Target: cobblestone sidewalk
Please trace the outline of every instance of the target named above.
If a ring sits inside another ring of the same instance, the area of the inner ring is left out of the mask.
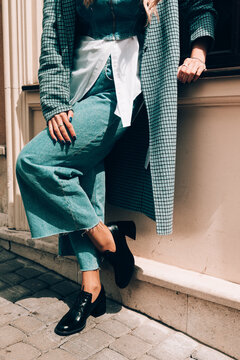
[[[228,360],[232,358],[201,344],[189,337],[143,315],[128,309],[108,299],[106,314],[98,318],[89,317],[86,328],[80,333],[65,337],[61,337],[55,334],[53,330],[58,321],[66,312],[74,300],[79,289],[79,285],[31,261],[16,255],[0,247],[0,360],[86,360],[122,360],[127,359],[150,360]]]

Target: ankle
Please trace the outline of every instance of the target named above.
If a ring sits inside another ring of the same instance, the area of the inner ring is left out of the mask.
[[[99,250],[100,252],[104,252],[108,250],[112,252],[116,252],[116,246],[114,241],[109,241],[107,242],[101,246]]]
[[[101,221],[97,224],[97,225],[87,231],[86,232],[86,233],[90,239],[100,252],[103,252],[107,250],[114,252],[116,251],[116,247],[114,239],[112,234],[108,227]]]
[[[82,282],[82,284],[81,289],[88,292],[96,292],[100,290],[101,288],[101,284],[95,283],[97,284],[90,283],[86,283]]]
[[[86,284],[82,283],[82,290],[86,291],[87,292],[92,294],[92,301],[90,302],[94,302],[98,296],[101,290],[101,284]]]

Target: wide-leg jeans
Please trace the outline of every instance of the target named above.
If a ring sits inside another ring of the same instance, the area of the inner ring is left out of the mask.
[[[98,224],[101,219],[104,223],[105,195],[105,180],[104,159],[116,142],[128,128],[123,128],[120,117],[114,114],[117,103],[110,55],[105,66],[94,84],[81,100],[74,103],[73,108],[74,113],[72,124],[76,133],[76,140],[69,145],[58,142],[54,143],[50,135],[48,126],[23,147],[17,159],[16,166],[16,174],[32,238],[39,238],[61,233],[69,233],[70,240],[82,271],[94,270],[100,267],[99,254],[87,235],[84,234],[84,230],[89,229]],[[133,112],[136,105],[134,101]]]

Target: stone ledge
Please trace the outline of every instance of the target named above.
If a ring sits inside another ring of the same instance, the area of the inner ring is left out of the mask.
[[[137,268],[136,277],[139,280],[145,281],[153,284],[159,286],[193,296],[205,300],[236,309],[240,311],[240,285],[235,283],[211,276],[184,269],[170,265],[135,256]]]
[[[32,239],[31,236],[30,231],[27,231],[10,229],[7,227],[4,226],[0,227],[0,237],[1,239],[16,243],[30,247],[35,249],[44,251],[55,255],[57,254],[58,246],[57,239],[58,239],[56,235],[45,238],[37,239]]]
[[[119,302],[128,307],[147,315],[189,335],[196,339],[237,359],[240,353],[239,335],[240,331],[239,292],[239,285],[216,278],[145,259],[136,257],[136,268],[135,275],[127,288],[121,289],[116,287],[112,270],[107,263],[103,263],[104,272],[100,275],[108,297]],[[0,245],[16,254],[32,260],[76,282],[81,282],[81,273],[75,257],[62,257],[57,255],[57,249],[56,240],[47,238],[34,240],[30,239],[30,233],[26,231],[17,231],[0,227]]]
[[[218,304],[233,308],[233,309],[240,310],[240,285],[235,283],[211,276],[184,269],[144,258],[135,256],[136,269],[135,274],[135,278],[141,281],[147,282],[171,290],[176,291]],[[31,239],[30,231],[18,231],[9,229],[6,227],[0,227],[0,237],[1,239],[27,246],[31,248],[49,253],[57,256],[57,236],[55,235],[47,238],[37,239]],[[73,257],[60,257],[63,259],[68,258],[73,259]]]
[[[7,222],[8,218],[7,214],[4,213],[0,213],[0,227],[3,227],[7,225]]]

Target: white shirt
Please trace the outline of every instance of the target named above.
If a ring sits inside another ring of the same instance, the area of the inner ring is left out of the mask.
[[[77,44],[74,49],[74,56],[70,82],[70,103],[73,104],[77,101],[81,100],[82,98],[92,86],[95,82],[100,74],[109,56],[111,54],[113,74],[116,92],[117,102],[116,108],[114,113],[121,118],[123,127],[131,126],[131,122],[134,99],[141,93],[141,84],[139,76],[139,66],[140,50],[137,36],[133,36],[122,40],[114,40],[94,39],[89,36],[81,36]],[[145,163],[145,168],[147,168],[149,161],[149,149]]]

